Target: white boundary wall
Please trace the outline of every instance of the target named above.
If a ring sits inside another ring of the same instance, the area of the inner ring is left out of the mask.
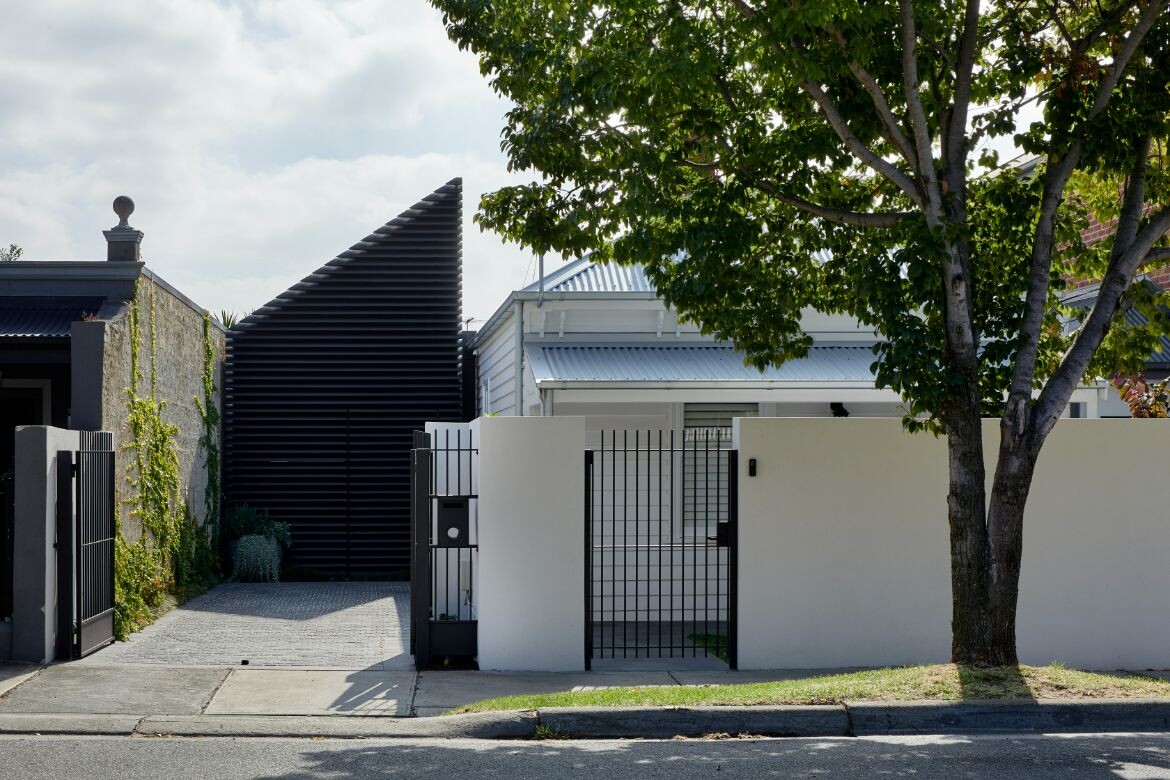
[[[950,587],[945,441],[926,434],[907,435],[895,419],[736,419],[735,440],[739,453],[739,668],[814,668],[938,662],[949,660]],[[1163,491],[1170,422],[1149,420],[1061,420],[1041,453],[1024,523],[1024,553],[1018,621],[1018,645],[1022,663],[1062,662],[1089,669],[1170,667],[1170,527]],[[993,465],[998,443],[998,421],[985,421],[984,436],[988,462]],[[757,477],[748,477],[749,461],[757,459]]]
[[[483,670],[575,671],[584,669],[584,467],[585,423],[584,417],[482,417],[471,424],[473,435],[479,449],[479,483],[478,662]]]

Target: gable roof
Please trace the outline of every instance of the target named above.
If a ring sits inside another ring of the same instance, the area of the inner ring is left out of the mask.
[[[605,264],[596,263],[587,255],[565,265],[544,277],[544,289],[546,293],[577,292],[641,292],[656,293],[656,288],[647,276],[644,265],[619,265],[615,263]],[[540,288],[540,279],[523,288],[524,292],[539,292]]]

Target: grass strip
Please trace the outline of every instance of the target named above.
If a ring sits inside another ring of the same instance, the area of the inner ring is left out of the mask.
[[[1075,670],[1056,663],[1048,666],[970,667],[947,664],[878,669],[761,683],[595,688],[589,690],[527,694],[482,700],[454,709],[447,714],[496,710],[534,709],[548,707],[703,706],[738,706],[800,704],[837,704],[847,700],[870,701],[1127,698],[1170,698],[1170,683],[1154,678],[1127,672],[1106,673]]]

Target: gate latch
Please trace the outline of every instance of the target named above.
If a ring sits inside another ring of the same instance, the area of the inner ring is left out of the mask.
[[[717,547],[729,547],[730,536],[729,531],[730,524],[726,521],[721,521],[716,523],[716,535],[713,537],[707,537],[709,541],[715,541]]]

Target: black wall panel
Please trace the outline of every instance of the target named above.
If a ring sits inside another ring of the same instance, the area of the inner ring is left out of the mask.
[[[337,576],[379,575],[409,569],[409,453],[413,432],[429,420],[458,420],[461,416],[461,180],[456,178],[229,330],[224,395],[224,462],[226,503],[249,503],[291,524],[296,565]]]

